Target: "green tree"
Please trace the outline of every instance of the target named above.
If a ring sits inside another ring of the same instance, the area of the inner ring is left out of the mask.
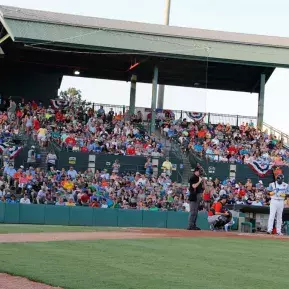
[[[71,102],[71,100],[74,104],[78,104],[82,103],[82,96],[81,91],[76,89],[76,88],[71,87],[64,91],[61,91],[59,96],[60,98],[60,99]]]

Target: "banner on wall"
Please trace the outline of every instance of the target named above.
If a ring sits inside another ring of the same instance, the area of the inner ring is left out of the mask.
[[[200,122],[201,121],[205,118],[206,114],[207,113],[195,112],[186,112],[187,116],[192,120],[196,122]]]
[[[55,109],[64,109],[71,106],[72,105],[72,101],[68,101],[59,99],[51,99],[50,101],[52,105]]]
[[[12,146],[8,144],[4,144],[6,143],[0,145],[0,153],[4,153],[8,155],[10,159],[14,159],[20,152],[22,149],[22,147],[20,146]]]
[[[248,163],[248,164],[251,169],[261,177],[264,177],[269,174],[272,173],[272,164],[268,162],[266,162],[262,160],[254,160]]]

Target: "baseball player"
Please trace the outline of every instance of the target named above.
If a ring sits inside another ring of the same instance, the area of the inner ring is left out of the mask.
[[[282,217],[284,206],[284,201],[285,197],[289,194],[289,185],[282,181],[284,181],[284,174],[280,174],[276,177],[276,181],[270,184],[268,190],[269,188],[270,193],[268,194],[271,196],[270,209],[270,213],[268,223],[268,227],[267,232],[268,234],[272,234],[273,226],[275,217],[275,215],[277,220],[276,225],[277,233],[278,235],[282,235],[281,229],[282,223]]]

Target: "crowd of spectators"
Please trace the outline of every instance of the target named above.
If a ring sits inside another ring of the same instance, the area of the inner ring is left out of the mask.
[[[72,167],[67,170],[56,170],[52,165],[46,173],[42,169],[30,167],[26,170],[22,165],[17,171],[11,163],[4,168],[3,175],[0,180],[0,192],[1,202],[29,204],[40,204],[70,206],[87,206],[97,208],[111,208],[145,210],[169,210],[180,211],[185,210],[185,204],[187,199],[186,188],[172,182],[169,175],[164,173],[158,176],[153,176],[149,164],[151,162],[149,158],[144,167],[146,174],[127,172],[129,173],[119,173],[120,164],[117,160],[113,165],[110,173],[105,169],[94,173],[90,168],[82,172],[78,172]]]
[[[170,179],[172,165],[168,159],[162,164],[163,173],[158,176],[154,175],[150,157],[144,165],[144,174],[130,172],[126,173],[120,173],[120,165],[117,160],[113,165],[110,173],[106,170],[93,172],[89,169],[82,172],[76,172],[72,166],[68,171],[64,169],[58,171],[55,167],[55,156],[51,151],[47,157],[48,171],[35,167],[32,161],[28,161],[29,168],[21,167],[17,170],[13,167],[13,163],[7,163],[3,171],[3,175],[0,180],[0,192],[1,202],[15,203],[19,202],[25,204],[31,203],[68,206],[88,206],[92,207],[149,210],[164,210],[189,211],[188,192],[187,187],[179,186]],[[150,136],[142,127],[142,113],[130,117],[128,113],[122,114],[117,114],[111,109],[107,114],[101,106],[97,111],[91,108],[85,109],[81,106],[69,106],[65,108],[54,109],[50,106],[45,108],[40,104],[33,102],[26,104],[17,104],[11,100],[8,109],[0,114],[1,144],[17,134],[22,130],[36,138],[41,146],[46,146],[49,141],[57,142],[61,147],[67,150],[80,150],[86,152],[94,151],[112,154],[158,156],[162,155],[162,145],[157,140],[154,135]],[[281,141],[270,135],[261,132],[254,127],[253,123],[243,124],[239,127],[233,127],[229,124],[207,125],[200,123],[189,122],[185,119],[173,120],[170,115],[158,116],[157,122],[161,128],[161,132],[168,137],[177,139],[185,153],[192,150],[201,156],[217,161],[247,163],[251,159],[261,158],[279,165],[287,164],[288,151],[283,148]],[[224,194],[228,196],[228,204],[242,204],[260,206],[269,205],[270,199],[261,181],[254,185],[249,179],[245,184],[237,183],[233,180],[228,179],[222,182],[217,179],[213,180],[209,178],[205,182],[202,205],[200,209],[209,210],[210,206]],[[33,159],[33,146],[30,158]]]
[[[30,204],[40,204],[70,206],[87,206],[97,208],[110,208],[163,211],[167,210],[180,211],[189,211],[189,204],[188,200],[189,192],[187,187],[172,182],[169,175],[165,173],[155,177],[150,167],[151,162],[149,158],[144,167],[146,173],[142,174],[138,172],[134,173],[130,172],[124,173],[119,173],[120,163],[116,160],[110,173],[105,169],[94,173],[90,168],[82,172],[78,172],[72,167],[67,170],[57,170],[51,165],[46,173],[38,168],[29,167],[27,170],[22,165],[17,171],[11,163],[4,168],[3,175],[0,179],[0,202]],[[212,204],[225,194],[227,196],[229,205],[239,205],[268,206],[270,202],[268,191],[261,181],[254,185],[249,178],[246,183],[235,182],[233,179],[227,179],[221,182],[217,179],[205,178],[205,183],[200,210],[209,210]],[[286,199],[284,207],[289,207],[289,203]]]
[[[247,164],[253,161],[258,160],[265,164],[271,164],[277,166],[288,165],[289,161],[289,151],[283,147],[282,140],[278,140],[275,136],[268,134],[267,131],[262,132],[254,126],[253,122],[243,123],[239,126],[235,127],[229,124],[220,124],[214,125],[201,122],[189,122],[185,119],[174,120],[169,118],[160,119],[160,125],[162,133],[171,139],[176,139],[184,152],[188,152],[192,151],[201,157],[211,161]]]
[[[35,138],[43,148],[50,142],[54,142],[58,144],[60,148],[70,151],[77,151],[103,153],[119,155],[130,155],[159,156],[163,155],[162,145],[154,135],[149,135],[142,124],[142,115],[140,111],[135,115],[131,115],[127,112],[123,114],[114,112],[112,108],[107,114],[102,106],[98,109],[79,104],[72,104],[65,107],[60,107],[56,109],[51,106],[45,107],[40,103],[32,102],[25,104],[21,103],[17,104],[12,99],[8,108],[8,113],[2,113],[1,117],[4,121],[4,127],[7,133],[17,133],[21,129]],[[8,126],[5,122],[13,120]]]
[[[247,179],[246,183],[237,182],[234,180],[229,178],[223,181],[217,179],[213,180],[209,177],[206,182],[206,186],[204,190],[203,197],[203,205],[206,210],[209,210],[210,206],[222,196],[225,195],[227,198],[227,205],[240,205],[263,206],[270,206],[270,192],[267,187],[263,184],[262,179],[255,184],[252,183],[251,179]],[[289,201],[288,199],[284,201],[285,203],[285,207],[288,208],[289,206]]]

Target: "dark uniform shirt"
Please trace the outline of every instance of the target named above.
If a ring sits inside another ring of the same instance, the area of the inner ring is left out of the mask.
[[[195,188],[192,187],[192,185],[198,183],[199,181],[199,177],[194,174],[193,175],[192,177],[191,177],[189,181],[190,187],[189,189],[190,193],[189,197],[189,201],[196,201],[197,199],[197,194],[198,194],[202,193],[203,189],[202,184],[202,182]]]

